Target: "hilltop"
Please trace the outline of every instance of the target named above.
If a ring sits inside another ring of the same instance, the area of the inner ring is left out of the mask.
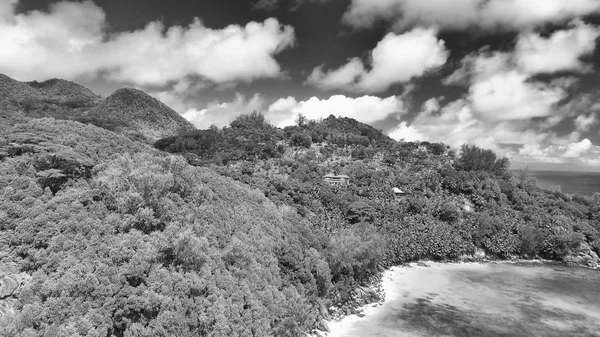
[[[128,133],[138,133],[148,140],[155,141],[162,138],[195,130],[195,127],[173,110],[161,102],[142,91],[130,88],[124,88],[116,91],[83,114],[85,118],[110,121],[118,130]]]
[[[196,128],[174,111],[156,99],[141,91],[129,88],[119,89],[107,98],[103,98],[87,88],[73,82],[59,79],[52,79],[41,82],[21,82],[4,75],[0,74],[0,106],[2,113],[14,117],[41,118],[50,117],[56,119],[77,121],[102,127],[109,130],[119,132],[151,142],[161,138],[193,130]]]

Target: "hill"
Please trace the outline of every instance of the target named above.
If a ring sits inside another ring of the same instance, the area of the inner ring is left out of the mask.
[[[204,130],[158,141],[155,145],[158,149],[185,154],[191,164],[208,166],[219,172],[260,190],[275,203],[292,207],[319,227],[333,233],[350,230],[359,224],[366,224],[386,241],[384,252],[377,265],[388,266],[424,258],[442,260],[471,256],[478,250],[494,258],[537,257],[593,266],[598,264],[600,220],[600,194],[591,198],[540,189],[526,173],[512,174],[507,158],[498,158],[494,152],[465,144],[458,153],[441,143],[395,142],[371,127],[350,119],[330,117],[321,121],[299,121],[298,125],[280,130],[271,126],[258,114],[249,114],[234,120],[229,128]],[[211,141],[220,138],[253,140],[248,134],[261,135],[269,133],[279,150],[263,152],[259,155],[227,142]],[[332,279],[360,283],[369,269],[356,266],[350,269],[332,270]],[[328,173],[350,176],[350,186],[341,189],[327,184],[322,178]],[[407,193],[399,195],[392,193],[395,187]],[[211,151],[205,151],[205,144],[219,144],[210,146]],[[236,126],[245,125],[242,133]]]
[[[131,134],[139,134],[148,140],[155,141],[161,138],[191,131],[196,129],[193,125],[163,103],[152,97],[140,90],[128,88],[124,88],[116,91],[108,97],[100,102],[85,113],[83,117],[99,120],[109,121],[114,125],[117,130]]]
[[[95,103],[101,100],[103,98],[87,88],[73,82],[60,79],[51,79],[46,81],[40,82],[34,81],[30,82],[26,82],[26,84],[35,89],[36,89],[40,96],[48,100],[51,100],[59,102],[79,101],[89,103]]]
[[[508,160],[477,146],[465,145],[458,152],[441,143],[396,142],[374,128],[351,119],[332,117],[317,121],[299,120],[298,125],[282,129],[272,126],[259,112],[239,116],[229,127],[193,131],[157,140],[154,148],[132,133],[155,135],[155,125],[177,125],[177,118],[165,121],[163,105],[139,91],[124,88],[98,103],[85,115],[116,122],[116,132],[71,120],[33,117],[20,111],[10,114],[0,106],[0,334],[4,336],[149,336],[302,336],[323,325],[321,319],[353,311],[356,306],[378,299],[369,287],[383,268],[425,258],[439,260],[473,260],[483,255],[491,259],[503,259],[540,257],[580,265],[597,266],[600,249],[600,195],[589,198],[540,189],[525,172],[510,173]],[[322,177],[330,173],[349,176],[348,186],[329,185]],[[18,83],[10,83],[11,90],[24,95],[30,90]]]
[[[190,166],[182,157],[164,154],[128,137],[92,125],[44,118],[8,123],[0,119],[5,131],[0,137],[0,278],[0,336],[36,335],[81,335],[124,336],[129,335],[230,336],[262,335],[297,336],[317,323],[320,299],[330,288],[330,273],[324,257],[329,245],[321,233],[289,208],[276,206],[261,194],[210,169]]]
[[[118,90],[108,97],[104,99],[90,90],[76,83],[59,79],[52,79],[41,82],[21,82],[4,75],[0,74],[0,109],[4,115],[9,115],[13,117],[42,118],[50,117],[55,119],[72,120],[95,125],[113,131],[120,132],[152,142],[164,137],[176,135],[180,133],[195,130],[195,127],[174,111],[159,101],[139,90],[126,88]]]

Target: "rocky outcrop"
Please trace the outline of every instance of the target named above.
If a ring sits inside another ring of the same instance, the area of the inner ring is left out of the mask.
[[[569,265],[574,266],[580,266],[593,268],[597,268],[600,264],[600,260],[596,252],[593,251],[590,246],[586,243],[581,243],[579,247],[568,255],[562,260]]]
[[[31,277],[24,273],[19,274],[6,275],[0,278],[0,316],[10,315],[14,313],[14,305],[17,300],[17,297],[22,288],[30,281]]]

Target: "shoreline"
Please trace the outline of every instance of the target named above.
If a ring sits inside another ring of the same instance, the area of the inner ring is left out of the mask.
[[[482,258],[474,258],[470,259],[464,259],[441,261],[422,260],[414,262],[405,263],[401,265],[390,267],[379,273],[374,279],[374,283],[368,286],[370,288],[380,296],[379,301],[369,303],[353,308],[350,314],[344,314],[340,315],[330,314],[329,319],[322,319],[323,325],[327,330],[314,329],[310,336],[329,337],[344,336],[342,332],[347,330],[354,324],[365,318],[373,315],[385,304],[398,299],[400,295],[397,290],[395,285],[392,281],[404,270],[411,268],[420,267],[429,268],[433,266],[462,266],[466,265],[477,266],[482,266],[499,264],[532,265],[549,265],[564,266],[569,268],[576,267],[595,270],[599,267],[591,267],[583,265],[570,265],[566,262],[560,261],[540,259],[521,259],[515,258],[506,260]],[[335,314],[343,309],[341,308],[336,308]]]

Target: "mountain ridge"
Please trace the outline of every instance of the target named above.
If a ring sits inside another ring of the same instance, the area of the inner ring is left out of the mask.
[[[51,117],[57,119],[73,120],[102,127],[110,130],[127,134],[134,137],[140,137],[148,142],[153,142],[161,138],[195,130],[194,126],[180,115],[163,103],[143,91],[131,88],[122,88],[117,90],[109,96],[104,98],[85,87],[74,82],[55,78],[40,82],[36,81],[22,82],[0,73],[0,109],[9,115],[37,118]]]

